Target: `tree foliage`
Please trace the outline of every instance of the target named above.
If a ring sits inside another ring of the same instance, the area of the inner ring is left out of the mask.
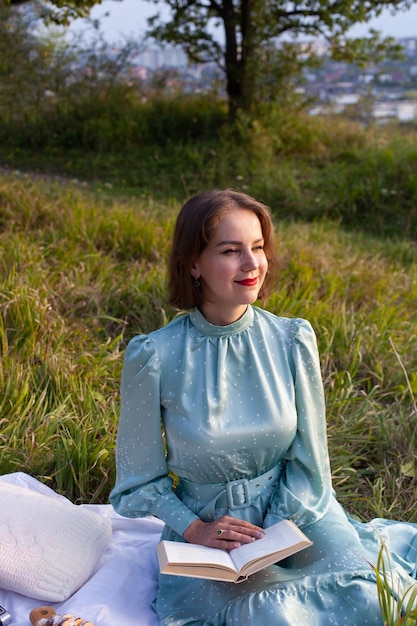
[[[170,20],[162,20],[158,14],[150,20],[151,34],[158,40],[183,46],[192,62],[216,61],[225,71],[230,110],[233,117],[239,110],[250,112],[258,101],[257,94],[262,93],[264,86],[263,81],[266,70],[280,67],[284,69],[278,78],[278,84],[289,76],[284,74],[290,63],[295,71],[294,51],[287,43],[301,38],[320,38],[329,41],[333,51],[339,58],[343,56],[351,61],[370,59],[376,50],[386,54],[399,53],[392,38],[381,39],[374,31],[370,41],[366,39],[351,41],[346,37],[349,30],[354,24],[367,22],[388,7],[394,12],[411,7],[412,0],[306,0],[289,2],[281,0],[152,0],[156,3],[168,5],[170,12]],[[273,49],[275,64],[266,67],[266,51]],[[222,27],[223,44],[213,26]],[[303,62],[302,56],[298,55],[299,62]]]
[[[38,14],[31,3],[26,7],[8,6],[0,2],[0,140],[12,145],[38,145],[46,133],[52,142],[54,133],[51,129],[56,119],[65,128],[65,120],[72,115],[72,122],[66,130],[67,143],[81,144],[87,132],[82,125],[95,125],[95,103],[107,102],[109,110],[116,100],[121,107],[132,90],[128,70],[132,60],[142,49],[142,43],[128,38],[120,49],[110,52],[109,44],[98,30],[87,43],[81,34],[70,39],[65,36],[67,29],[52,27],[43,27]]]
[[[35,0],[32,4],[36,5],[40,16],[46,21],[50,21],[64,25],[68,25],[72,19],[88,16],[90,11],[95,5],[100,4],[102,0],[51,0],[47,3],[42,3]],[[16,6],[29,4],[30,0],[0,0],[0,3],[4,2],[6,6]]]
[[[55,53],[55,46],[53,39],[45,40],[35,34],[37,18],[31,11],[12,11],[9,7],[0,4],[0,115],[2,119],[8,115],[13,115],[16,120],[22,121],[31,116],[32,112],[41,109],[45,106],[45,94],[52,89],[52,74],[56,84],[61,73],[57,71],[57,65],[53,60]]]
[[[241,111],[250,115],[261,101],[288,93],[288,86],[301,76],[302,65],[311,61],[313,55],[292,44],[301,38],[319,38],[330,43],[332,52],[335,58],[364,63],[386,55],[398,55],[399,49],[392,38],[382,39],[377,32],[371,30],[369,37],[355,40],[348,37],[349,29],[359,23],[365,23],[380,15],[384,9],[390,9],[394,13],[407,9],[417,0],[302,0],[298,1],[270,0],[151,0],[155,4],[164,5],[169,11],[168,19],[157,14],[149,20],[149,33],[155,40],[181,46],[192,62],[216,62],[224,72],[230,113],[233,119]],[[50,0],[48,4],[40,3],[44,8],[44,19],[66,24],[75,17],[85,16],[95,4],[100,4],[102,0]],[[12,5],[25,3],[29,0],[0,0]]]

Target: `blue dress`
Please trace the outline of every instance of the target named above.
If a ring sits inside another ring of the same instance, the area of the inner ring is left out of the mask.
[[[336,500],[332,488],[326,436],[325,406],[316,338],[311,326],[306,320],[282,318],[250,305],[242,318],[227,326],[212,326],[197,309],[179,317],[166,326],[146,336],[134,337],[126,349],[121,388],[122,402],[117,444],[117,481],[110,498],[117,513],[129,517],[157,516],[165,522],[163,538],[180,541],[187,526],[199,517],[207,522],[226,513],[266,527],[282,519],[291,519],[313,540],[313,546],[236,584],[165,575],[160,576],[159,590],[153,605],[163,626],[210,626],[250,624],[254,626],[382,626],[374,569],[383,539],[389,548],[395,591],[402,592],[415,582],[417,558],[417,525],[383,520],[363,524],[349,518]],[[172,474],[178,476],[178,485],[173,489]],[[256,479],[264,476],[260,489]],[[226,484],[232,485],[231,496]]]

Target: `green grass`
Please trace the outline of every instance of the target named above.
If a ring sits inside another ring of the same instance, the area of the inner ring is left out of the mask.
[[[105,502],[114,480],[114,451],[123,350],[132,335],[153,330],[176,314],[166,306],[165,261],[176,212],[189,195],[205,188],[231,186],[248,192],[271,205],[277,227],[277,241],[282,265],[279,283],[267,306],[276,314],[309,318],[318,336],[328,409],[328,432],[334,482],[338,496],[348,511],[360,517],[388,516],[415,522],[416,481],[417,281],[417,179],[415,173],[417,142],[414,128],[365,128],[339,119],[312,119],[302,114],[275,109],[256,120],[240,120],[235,128],[227,127],[223,103],[215,98],[154,97],[143,102],[116,90],[110,101],[93,98],[78,109],[67,106],[44,112],[40,109],[16,126],[10,118],[1,125],[0,162],[32,174],[2,175],[0,190],[0,294],[1,324],[0,472],[26,470],[76,501]]]
[[[279,219],[310,221],[327,218],[346,227],[378,236],[385,235],[413,240],[417,239],[417,179],[415,171],[417,148],[415,125],[365,128],[340,118],[312,118],[301,112],[273,107],[251,120],[242,118],[232,128],[228,125],[224,101],[212,95],[198,96],[175,94],[170,96],[134,94],[124,88],[112,89],[104,99],[100,91],[85,95],[81,89],[79,101],[64,93],[54,107],[39,107],[23,118],[14,119],[12,109],[0,110],[0,164],[16,169],[51,173],[88,182],[96,189],[113,190],[114,194],[164,202],[171,197],[181,201],[204,188],[221,187],[238,187],[274,206]]]
[[[78,186],[12,175],[0,178],[0,389],[0,472],[26,471],[77,502],[105,502],[114,481],[114,452],[119,402],[119,383],[124,347],[133,335],[159,327],[176,314],[165,305],[165,261],[174,220],[182,199],[168,198],[164,201],[147,198],[129,200]],[[317,331],[328,409],[328,430],[334,483],[340,500],[351,513],[366,519],[379,515],[417,522],[414,504],[417,496],[415,443],[416,435],[417,354],[415,349],[417,322],[417,246],[409,240],[383,239],[342,229],[336,221],[326,220],[310,223],[277,219],[277,242],[282,262],[281,277],[267,308],[281,315],[308,317]]]
[[[384,626],[415,626],[417,619],[417,583],[409,586],[402,581],[399,575],[393,571],[390,557],[388,549],[385,543],[381,539],[381,546],[376,564],[371,564],[376,576],[379,604]]]
[[[54,184],[45,192],[28,180],[4,179],[0,188],[1,251],[0,256],[0,301],[1,313],[0,410],[1,472],[23,470],[35,475],[75,500],[104,501],[114,478],[113,448],[116,425],[121,356],[120,352],[125,343],[125,334],[162,323],[163,279],[157,269],[164,254],[161,244],[166,226],[146,211],[139,212],[123,207],[107,207],[90,197]]]

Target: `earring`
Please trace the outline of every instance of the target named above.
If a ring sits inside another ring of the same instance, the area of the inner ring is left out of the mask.
[[[197,278],[195,279],[194,280],[194,286],[197,288],[199,288],[201,284],[199,279]]]

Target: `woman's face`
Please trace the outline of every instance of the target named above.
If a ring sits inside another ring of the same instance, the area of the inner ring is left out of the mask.
[[[256,301],[268,268],[268,263],[265,255],[263,234],[260,222],[256,214],[246,209],[234,209],[223,216],[211,240],[193,265],[191,272],[193,278],[199,280],[201,284],[202,296],[201,310],[206,319],[214,325],[227,325],[237,320],[244,314],[248,305]]]

